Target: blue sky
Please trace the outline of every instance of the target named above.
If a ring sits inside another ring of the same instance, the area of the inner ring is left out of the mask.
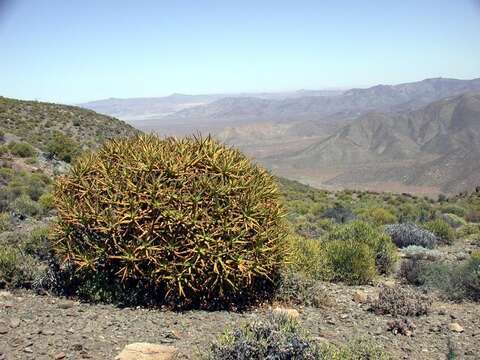
[[[234,1],[172,0],[168,1],[126,0],[0,0],[0,96],[70,103],[112,97],[164,96],[174,92],[199,94],[206,93],[361,87],[382,83],[389,84],[414,81],[430,77],[480,78],[480,0],[344,0],[328,1],[278,0]]]

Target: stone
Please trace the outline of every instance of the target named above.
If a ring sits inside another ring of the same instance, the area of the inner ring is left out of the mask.
[[[464,328],[460,325],[457,323],[451,323],[448,325],[448,329],[451,331],[460,333],[464,331]]]
[[[296,309],[290,308],[282,308],[278,307],[273,310],[273,312],[274,314],[279,315],[286,316],[293,319],[298,319],[300,315],[298,311]]]
[[[115,356],[115,360],[174,360],[178,352],[177,348],[170,346],[162,345],[158,344],[144,343],[133,343],[126,346],[116,358]]]
[[[15,328],[19,327],[21,322],[20,319],[16,318],[14,318],[10,320],[10,327]]]
[[[367,302],[368,301],[368,297],[366,293],[365,292],[361,290],[356,290],[353,296],[353,301],[357,303],[361,303],[362,304]]]
[[[59,352],[61,353],[57,353],[54,357],[55,360],[60,360],[65,358],[66,356],[67,355],[63,352]]]
[[[65,300],[58,303],[58,307],[62,309],[68,309],[72,308],[75,304],[74,302],[69,300]]]

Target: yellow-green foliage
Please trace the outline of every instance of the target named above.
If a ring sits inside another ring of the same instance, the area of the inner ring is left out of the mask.
[[[367,223],[360,221],[354,221],[354,222],[338,227],[328,235],[325,247],[328,265],[330,266],[334,275],[334,280],[343,281],[350,283],[366,283],[373,279],[376,273],[375,269],[380,273],[388,273],[392,271],[396,260],[396,249],[390,237],[380,229]]]
[[[152,282],[166,290],[168,296],[190,299],[201,298],[205,299],[232,296],[249,289],[254,283],[271,278],[283,264],[285,247],[282,209],[275,180],[264,169],[254,164],[240,152],[220,144],[210,138],[161,139],[152,135],[143,135],[124,140],[113,140],[103,145],[98,152],[85,154],[75,162],[69,174],[58,179],[55,191],[55,201],[59,219],[53,239],[53,246],[57,255],[64,261],[71,262],[78,270],[113,271],[122,282],[136,280]]]
[[[440,219],[436,219],[428,222],[424,224],[424,228],[429,231],[433,233],[440,241],[445,244],[449,244],[453,243],[455,237],[455,233],[451,226],[445,221]]]
[[[287,239],[288,241],[290,250],[289,265],[292,269],[306,275],[311,278],[325,280],[332,278],[326,265],[326,258],[323,250],[322,242],[316,239],[305,238],[305,237],[294,235],[289,235]]]
[[[397,218],[393,213],[386,209],[377,207],[375,208],[365,208],[358,212],[359,219],[372,223],[376,225],[382,225],[395,223],[397,222]]]
[[[341,281],[350,284],[366,284],[372,281],[376,275],[375,258],[373,251],[367,244],[354,241],[333,240],[325,243],[325,255],[328,266],[331,270],[331,276],[329,280],[336,281]]]

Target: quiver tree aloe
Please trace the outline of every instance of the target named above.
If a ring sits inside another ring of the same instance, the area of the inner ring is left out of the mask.
[[[102,272],[114,274],[114,281],[124,284],[131,281],[153,285],[168,298],[196,301],[220,300],[245,295],[259,282],[272,280],[282,264],[285,251],[283,237],[283,213],[275,180],[267,171],[253,163],[240,152],[221,144],[210,138],[161,139],[152,135],[141,135],[129,139],[108,141],[97,152],[85,154],[77,159],[69,173],[56,181],[55,197],[59,220],[51,243],[57,257],[74,268],[77,274]]]

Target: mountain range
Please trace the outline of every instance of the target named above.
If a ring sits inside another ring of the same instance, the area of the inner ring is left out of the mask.
[[[321,187],[343,188],[347,187],[423,193],[429,194],[462,191],[480,183],[479,172],[480,113],[479,108],[480,79],[466,80],[436,78],[397,85],[379,85],[364,89],[352,89],[344,91],[303,91],[279,94],[242,94],[238,96],[208,95],[173,95],[167,98],[149,99],[149,109],[159,105],[177,106],[177,110],[158,116],[133,118],[133,112],[143,112],[140,98],[132,100],[137,110],[122,105],[125,101],[106,100],[95,104],[115,108],[117,113],[123,112],[132,118],[128,122],[141,129],[171,135],[191,134],[196,131],[209,132],[224,142],[238,147],[278,174]],[[101,111],[91,103],[82,105]]]

